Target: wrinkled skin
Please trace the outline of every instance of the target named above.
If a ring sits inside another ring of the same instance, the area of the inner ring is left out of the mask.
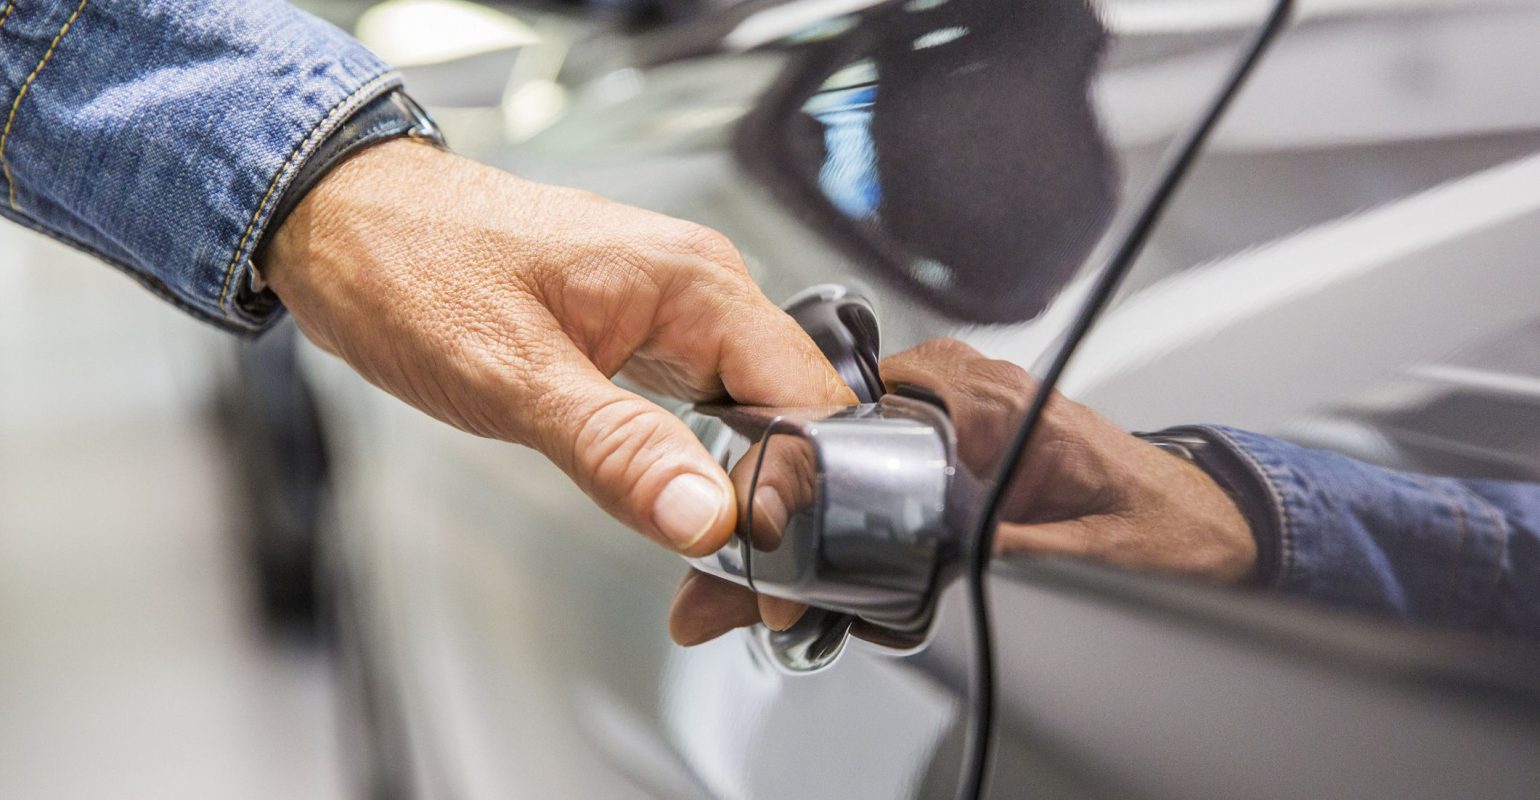
[[[695,401],[728,396],[740,403],[780,406],[854,402],[854,398],[799,327],[759,292],[732,245],[712,230],[578,191],[536,184],[416,142],[396,141],[370,148],[329,173],[284,223],[260,267],[307,337],[382,388],[430,415],[471,433],[534,447],[546,455],[613,516],[673,550],[690,555],[704,555],[724,545],[736,521],[729,478],[675,415],[610,381],[619,371],[640,387]]]
[[[1087,407],[1054,394],[1024,456],[1025,461],[1005,498],[996,535],[996,555],[1070,556],[1135,570],[1153,571],[1224,583],[1242,581],[1253,570],[1257,554],[1249,527],[1229,496],[1200,469],[1129,434]],[[1028,373],[1012,363],[987,359],[961,342],[938,339],[889,358],[880,367],[889,388],[906,384],[929,389],[943,400],[957,432],[960,460],[974,475],[993,476],[1039,385]],[[699,644],[735,628],[762,621],[777,630],[791,626],[803,608],[786,600],[759,596],[726,581],[691,571],[676,594],[670,622],[671,635],[679,644]],[[779,531],[785,506],[761,503],[756,493],[754,526]],[[795,459],[788,459],[778,486],[797,485]]]

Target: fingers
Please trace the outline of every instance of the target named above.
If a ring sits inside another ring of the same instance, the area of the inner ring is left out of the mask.
[[[764,338],[758,341],[742,336],[728,336],[723,343],[719,368],[725,391],[737,402],[751,405],[786,406],[850,405],[859,401],[854,393],[842,380],[808,335],[787,315],[760,296],[755,303],[760,321],[757,327],[764,332]]]
[[[757,595],[759,619],[772,630],[783,631],[793,626],[809,608],[804,604],[763,594]]]
[[[757,469],[757,482],[753,489],[752,507],[749,511],[748,535],[755,550],[774,551],[780,546],[788,526],[797,515],[810,509],[816,501],[817,487],[817,471],[816,456],[810,442],[798,436],[776,434],[765,441]]]
[[[630,353],[629,361],[643,373],[642,385],[697,397],[718,385],[739,403],[762,405],[821,405],[856,401],[807,335],[753,285],[729,244],[707,231],[687,251],[647,251],[653,281],[646,292],[633,288],[627,293],[657,306],[645,319],[642,343],[632,349],[614,344],[617,330],[642,330],[629,325],[578,325],[557,315],[538,380],[539,407],[518,412],[535,431],[534,444],[565,469],[602,507],[627,524],[687,555],[706,555],[726,542],[736,519],[733,486],[690,431],[673,414],[608,381],[612,358],[599,353]],[[567,317],[577,313],[570,302],[557,303]],[[566,287],[586,286],[570,276]]]
[[[784,630],[797,622],[807,608],[802,604],[752,592],[746,588],[693,571],[685,578],[676,597],[670,616],[671,635],[677,643],[688,646],[705,642],[733,629],[761,622],[776,630]],[[790,441],[790,437],[775,437],[766,458],[762,462],[761,454],[766,445],[762,443],[753,444],[728,472],[738,500],[737,518],[748,522],[747,531],[758,550],[771,550],[778,546],[793,510],[811,502],[810,482],[794,478],[796,473],[806,473],[806,468],[773,456],[783,450],[772,445],[777,439]],[[757,472],[759,479],[757,487],[752,481]]]
[[[797,622],[807,609],[803,604],[753,592],[748,589],[692,571],[682,584],[670,616],[671,633],[676,642],[687,646],[707,641],[733,629],[761,622],[776,630],[785,630]],[[782,449],[772,446],[762,465],[760,455],[764,445],[756,442],[732,467],[729,474],[737,495],[739,519],[749,521],[749,533],[756,549],[769,550],[779,545],[793,509],[804,507],[813,500],[809,482],[794,477],[807,471],[798,458],[791,461],[772,457]],[[751,485],[757,467],[760,481],[757,487]]]
[[[780,546],[793,515],[810,507],[815,499],[815,467],[811,448],[805,440],[789,436],[773,436],[764,446],[764,456],[758,467],[758,483],[754,486],[749,508],[742,511],[750,522],[748,532],[751,544],[758,551],[773,551]],[[758,618],[774,630],[784,630],[796,623],[808,608],[804,604],[763,594],[758,594]]]
[[[649,343],[637,352],[626,372],[640,383],[688,399],[713,399],[723,391],[735,402],[749,405],[790,407],[852,404],[858,401],[814,343],[790,316],[773,304],[751,280],[736,251],[719,234],[697,227],[689,257],[662,272],[659,310]]]
[[[966,344],[955,340],[931,340],[887,359],[881,363],[882,377],[889,387],[911,384],[923,387],[937,394],[945,404],[958,436],[959,454],[964,464],[977,475],[991,474],[998,468],[1003,449],[1009,443],[1024,420],[1026,410],[1039,387],[1035,378],[1015,364],[987,358]]]
[[[884,378],[890,385],[915,384],[932,390],[944,401],[957,434],[959,459],[975,476],[990,477],[1001,469],[1006,449],[1026,424],[1026,412],[1042,385],[1024,369],[1010,362],[986,358],[964,343],[938,339],[892,357],[882,364]],[[1106,420],[1054,392],[1021,457],[1021,464],[998,512],[1001,519],[1013,522],[1044,522],[1102,512],[1117,494],[1114,478],[1126,434]]]
[[[701,644],[736,629],[762,622],[775,630],[784,630],[796,623],[807,609],[806,605],[764,595],[757,595],[747,588],[691,569],[682,581],[671,606],[669,621],[670,636],[676,643],[686,647]]]
[[[665,409],[612,383],[582,358],[558,358],[537,377],[537,407],[521,415],[533,425],[532,443],[560,466],[608,513],[666,546],[689,556],[702,556],[718,550],[730,537],[736,518],[733,487],[725,473],[681,420]]]
[[[691,646],[706,642],[734,629],[754,624],[760,621],[760,614],[754,593],[733,583],[691,569],[684,578],[676,594],[671,608],[669,622],[670,636],[678,645]]]

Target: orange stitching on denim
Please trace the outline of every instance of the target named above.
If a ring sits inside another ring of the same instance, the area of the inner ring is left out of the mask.
[[[15,0],[7,0],[6,5],[2,13],[0,11],[0,29],[3,29],[11,14],[15,5]]]
[[[217,304],[222,310],[229,294],[231,282],[253,231],[280,184],[298,158],[312,148],[316,139],[324,133],[332,121],[346,110],[359,98],[376,89],[382,84],[398,79],[393,71],[376,77],[338,103],[309,133],[296,147],[274,177],[266,193],[254,212],[251,219],[242,236],[227,268]]]
[[[0,169],[7,183],[9,204],[12,211],[20,212],[17,202],[13,177],[6,159],[6,148],[19,107],[36,79],[52,58],[62,40],[74,24],[90,0],[82,0],[55,37],[41,60],[23,84],[11,106],[6,124],[0,136]]]

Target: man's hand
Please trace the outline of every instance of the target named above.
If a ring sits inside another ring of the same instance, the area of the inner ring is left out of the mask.
[[[1238,582],[1253,570],[1257,554],[1249,526],[1229,496],[1200,468],[1128,434],[1091,409],[1054,394],[1030,443],[1018,476],[1005,497],[996,538],[996,553],[1069,556],[1140,570],[1167,573],[1220,582]],[[998,473],[1005,446],[1012,441],[1040,384],[1025,371],[1012,363],[987,359],[961,342],[938,339],[883,361],[882,376],[889,388],[907,384],[927,388],[944,400],[957,434],[960,460],[972,474],[986,479]],[[670,620],[671,635],[681,644],[698,644],[740,626],[762,621],[777,629],[793,624],[802,608],[788,601],[759,596],[706,574],[691,572],[676,596]],[[762,521],[761,516],[785,518],[784,504],[761,505],[756,497],[755,528],[780,529],[773,519]]]
[[[1169,573],[1222,582],[1237,582],[1252,572],[1257,554],[1248,524],[1229,496],[1200,468],[1127,433],[1091,409],[1054,392],[1026,450],[1017,478],[1006,494],[996,535],[996,552],[1070,556],[1145,571]],[[987,478],[997,473],[1005,446],[1012,441],[1040,384],[1024,370],[1012,363],[988,359],[960,341],[938,339],[884,361],[881,374],[889,386],[910,383],[931,389],[945,401],[957,433],[960,459],[975,474]]]
[[[711,553],[729,538],[736,515],[731,482],[681,421],[667,411],[610,381],[622,368],[636,385],[685,399],[711,399],[725,394],[742,403],[785,406],[853,403],[855,399],[800,328],[760,293],[731,244],[710,229],[609,201],[588,193],[536,184],[416,142],[396,141],[370,148],[337,168],[311,192],[277,232],[262,270],[307,336],[377,385],[442,421],[478,435],[529,445],[543,452],[613,516],[673,549],[692,556]]]
[[[814,453],[804,440],[785,436],[776,438],[762,460],[763,442],[751,446],[729,471],[736,490],[739,520],[751,520],[751,547],[761,551],[771,551],[780,546],[783,533],[793,514],[808,507],[815,501],[816,467]],[[670,613],[670,633],[677,643],[693,646],[734,629],[762,621],[773,629],[784,630],[797,622],[806,609],[805,605],[765,594],[757,594],[739,585],[690,569],[678,589]],[[758,485],[753,484],[757,473]]]

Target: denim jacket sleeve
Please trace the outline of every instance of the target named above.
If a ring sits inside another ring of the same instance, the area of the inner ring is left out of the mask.
[[[182,309],[229,330],[246,333],[262,330],[280,311],[274,296],[254,289],[250,260],[279,196],[316,146],[356,108],[400,83],[386,65],[346,34],[278,0],[0,0],[0,214],[86,251],[118,267]]]
[[[1200,427],[1208,441],[1237,455],[1250,476],[1228,476],[1228,481],[1252,480],[1271,519],[1252,524],[1255,531],[1278,540],[1258,544],[1277,553],[1272,571],[1258,579],[1281,591],[1414,621],[1433,622],[1466,628],[1540,634],[1540,485],[1499,481],[1463,480],[1396,471],[1363,463],[1328,451],[1307,448],[1231,427]]]

